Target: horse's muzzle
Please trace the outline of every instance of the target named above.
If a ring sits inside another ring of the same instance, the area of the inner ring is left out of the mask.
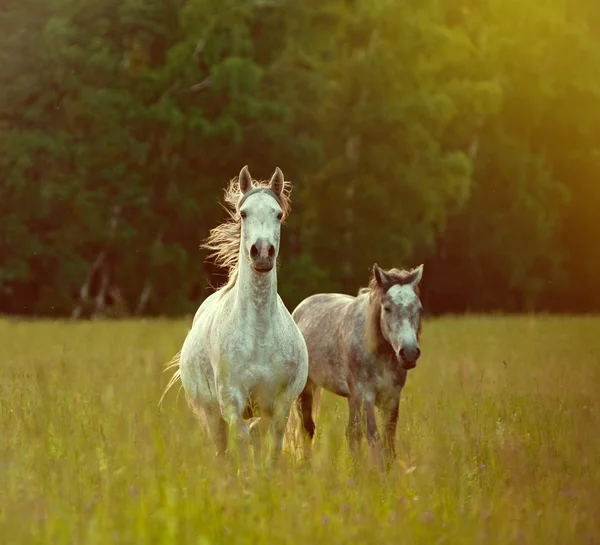
[[[416,366],[416,361],[412,362],[408,362],[404,360],[400,359],[402,368],[405,370],[411,370],[415,368]]]
[[[265,273],[271,271],[273,268],[274,264],[273,260],[269,259],[258,259],[256,260],[252,260],[252,264],[255,271],[261,273]]]
[[[406,349],[404,348],[401,348],[398,354],[398,358],[402,366],[406,370],[410,370],[415,368],[418,360],[421,354],[421,349],[417,346]]]
[[[275,260],[275,246],[265,239],[259,239],[251,246],[250,255],[254,269],[258,272],[269,272],[273,268]]]

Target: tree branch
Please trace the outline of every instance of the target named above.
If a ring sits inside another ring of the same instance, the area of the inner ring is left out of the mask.
[[[202,80],[202,81],[191,86],[188,90],[190,92],[196,93],[211,88],[212,86],[213,81],[211,76],[207,76],[207,77]]]
[[[144,286],[140,295],[137,307],[135,311],[135,316],[141,316],[152,294],[153,288],[152,284],[150,270],[146,279]],[[152,257],[151,261],[153,261],[157,251],[161,246],[164,232],[161,228],[154,241],[152,248]]]
[[[95,274],[100,270],[105,269],[108,252],[116,234],[120,218],[121,208],[120,204],[113,206],[111,219],[108,228],[107,240],[104,247],[99,253],[94,261],[86,278],[80,289],[78,302],[71,315],[70,320],[74,321],[80,318],[85,304],[89,299],[91,285]],[[102,273],[104,281],[104,274],[108,274],[106,270]]]

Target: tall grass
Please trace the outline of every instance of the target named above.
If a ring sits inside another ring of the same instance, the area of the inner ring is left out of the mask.
[[[257,474],[242,480],[215,460],[213,444],[202,434],[177,387],[168,394],[161,409],[156,405],[168,379],[162,367],[180,347],[189,322],[137,321],[68,324],[47,322],[0,321],[0,534],[3,543],[86,544],[151,544],[400,543],[487,543],[592,544],[600,541],[600,523],[595,511],[600,504],[600,318],[588,317],[470,317],[428,320],[424,326],[421,363],[410,375],[401,401],[397,463],[387,475],[352,469],[344,433],[347,411],[345,399],[323,394],[312,465],[288,462],[272,474]]]

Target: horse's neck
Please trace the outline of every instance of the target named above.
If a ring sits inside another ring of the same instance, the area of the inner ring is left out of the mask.
[[[277,278],[276,265],[267,273],[257,273],[251,269],[249,265],[242,260],[240,263],[236,285],[236,304],[240,312],[248,319],[255,319],[258,324],[262,322],[267,322],[276,311],[277,303]]]

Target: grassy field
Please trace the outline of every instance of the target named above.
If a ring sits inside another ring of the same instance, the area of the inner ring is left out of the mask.
[[[168,394],[161,411],[156,405],[169,376],[161,373],[164,364],[179,349],[190,322],[144,321],[67,324],[60,323],[0,321],[1,368],[0,373],[0,534],[2,543],[89,544],[198,544],[352,543],[495,544],[518,543],[591,545],[600,542],[600,521],[595,513],[600,504],[600,318],[522,317],[431,319],[424,324],[421,365],[410,373],[401,404],[397,464],[386,477],[369,471],[353,473],[344,436],[347,410],[345,400],[324,394],[312,466],[308,469],[290,461],[271,476],[254,475],[247,481],[239,479],[214,460],[214,448],[200,431],[177,387]]]

